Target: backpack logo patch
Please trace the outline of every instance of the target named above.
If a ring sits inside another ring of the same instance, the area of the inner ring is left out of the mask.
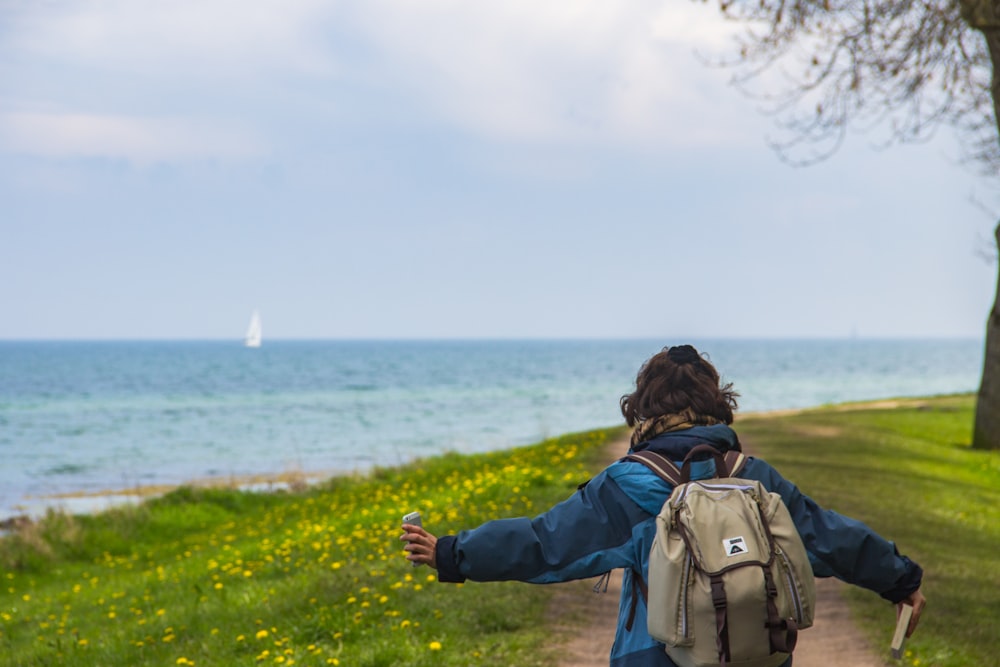
[[[746,542],[742,536],[723,539],[723,546],[727,557],[732,557],[742,555],[748,553],[748,548]]]

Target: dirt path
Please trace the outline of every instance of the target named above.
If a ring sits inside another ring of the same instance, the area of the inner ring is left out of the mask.
[[[621,578],[621,571],[615,571],[606,594],[595,594],[592,589],[597,580],[578,581],[560,585],[550,604],[557,631],[565,632],[569,639],[561,649],[559,667],[607,667],[617,623]],[[883,667],[887,664],[871,646],[852,621],[840,589],[846,584],[833,579],[817,579],[817,609],[813,627],[801,632],[794,656],[794,667]],[[621,456],[627,446],[619,441],[607,449],[607,461],[612,461]],[[887,624],[893,620],[887,617]]]
[[[596,580],[578,581],[560,585],[550,604],[554,614],[558,619],[557,630],[567,633],[568,640],[559,653],[559,667],[607,667],[617,624],[621,577],[621,571],[615,571],[612,576],[607,593],[595,594],[592,589]]]
[[[577,582],[562,585],[551,603],[561,620],[560,629],[568,631],[572,629],[571,623],[576,622],[576,630],[561,650],[560,667],[607,667],[617,622],[621,572],[615,572],[607,594],[596,594],[592,591],[593,581]],[[794,667],[883,667],[888,663],[880,659],[852,621],[840,591],[845,584],[834,579],[817,579],[817,617],[812,628],[801,632],[794,656]]]
[[[863,667],[882,667],[886,664],[853,622],[840,590],[848,584],[832,579],[816,579],[817,593],[817,618],[812,628],[802,631],[794,656],[794,667],[822,667],[826,666]],[[890,633],[893,619],[891,607],[886,604],[886,623]],[[885,649],[887,654],[891,637],[887,636]]]

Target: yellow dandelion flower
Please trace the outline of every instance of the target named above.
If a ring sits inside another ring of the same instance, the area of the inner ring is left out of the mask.
[[[256,634],[256,639],[262,639],[266,638],[269,634],[268,630],[264,629],[260,629]]]
[[[436,641],[432,641],[429,645],[429,649],[433,651],[437,651],[442,649],[442,645],[440,642]]]

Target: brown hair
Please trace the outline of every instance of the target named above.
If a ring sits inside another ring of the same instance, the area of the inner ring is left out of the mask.
[[[712,364],[691,345],[683,345],[665,348],[645,362],[637,374],[635,392],[621,396],[620,403],[623,416],[630,427],[648,419],[689,410],[698,415],[709,416],[728,424],[732,423],[738,395],[732,388],[732,383],[721,384],[720,376]]]

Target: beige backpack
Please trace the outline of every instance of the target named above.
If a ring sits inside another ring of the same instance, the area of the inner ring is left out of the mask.
[[[798,630],[812,625],[815,596],[813,575],[803,543],[779,494],[767,491],[760,482],[736,477],[746,460],[740,452],[728,452],[725,456],[711,445],[698,445],[688,454],[680,470],[668,459],[651,451],[634,452],[625,458],[643,463],[675,488],[656,518],[657,528],[649,559],[648,586],[638,583],[647,603],[648,631],[653,638],[665,644],[667,654],[679,667],[777,667],[787,660],[795,646]],[[690,465],[694,457],[710,453],[715,459],[717,478],[690,481]]]

